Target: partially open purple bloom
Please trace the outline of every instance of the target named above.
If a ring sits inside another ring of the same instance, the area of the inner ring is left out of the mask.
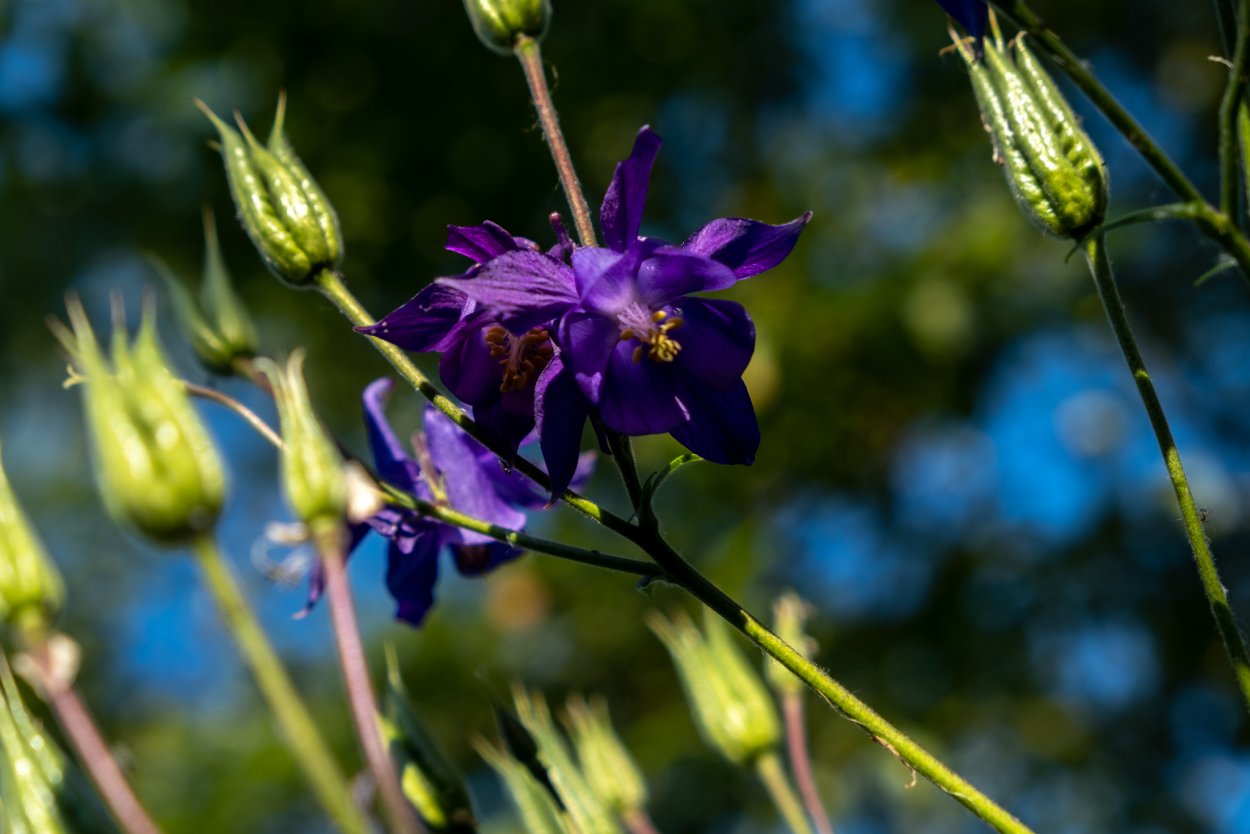
[[[713,462],[747,464],[753,461],[760,437],[752,405],[741,377],[754,350],[754,325],[745,310],[734,302],[693,297],[692,293],[721,290],[779,264],[790,253],[811,214],[779,226],[734,217],[712,221],[679,246],[638,235],[651,169],[662,140],[646,126],[639,133],[630,156],[618,165],[601,207],[601,228],[607,247],[576,248],[568,262],[537,251],[506,251],[467,275],[438,281],[465,294],[515,334],[557,319],[556,342],[559,350],[537,382],[535,402],[544,454],[557,487],[563,486],[556,475],[572,471],[587,403],[597,409],[606,428],[629,436],[668,432],[694,452]]]
[[[938,4],[968,32],[979,43],[986,31],[988,20],[988,7],[985,0],[937,0]]]
[[[408,454],[385,418],[384,401],[394,383],[385,377],[370,384],[363,394],[364,414],[376,470],[382,479],[425,501],[443,503],[463,513],[515,531],[523,527],[527,518],[520,508],[540,506],[544,500],[512,473],[505,471],[494,456],[433,406],[425,407],[424,433],[415,437],[415,457]],[[396,618],[419,626],[433,604],[439,556],[445,546],[451,553],[458,571],[467,576],[482,574],[518,556],[522,551],[489,537],[420,516],[402,507],[390,504],[368,520],[353,527],[350,545],[354,548],[371,529],[388,539],[386,585],[397,603]],[[309,606],[322,594],[319,572],[312,577]]]

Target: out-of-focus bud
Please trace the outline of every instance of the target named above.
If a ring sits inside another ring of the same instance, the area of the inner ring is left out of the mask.
[[[815,641],[805,633],[806,621],[810,613],[810,606],[791,590],[779,597],[774,604],[774,632],[785,642],[805,658],[810,659],[815,647]],[[806,688],[802,681],[774,659],[768,658],[765,669],[768,680],[773,689],[783,695],[801,694]]]
[[[378,716],[380,728],[399,773],[403,791],[428,827],[434,832],[463,833],[477,831],[472,807],[463,777],[410,704],[393,648],[389,644],[386,648],[387,683],[382,714]]]
[[[283,483],[288,500],[298,519],[311,529],[327,522],[337,525],[344,516],[347,506],[347,489],[343,460],[335,444],[326,433],[313,411],[303,374],[304,352],[297,350],[289,358],[284,368],[266,359],[258,360],[257,367],[269,378],[278,410],[283,441],[282,468]]]
[[[697,726],[706,742],[737,766],[751,764],[760,756],[776,748],[781,735],[776,709],[760,677],[735,645],[727,627],[711,614],[705,619],[706,637],[684,613],[671,620],[657,613],[647,618],[648,625],[667,647],[678,671]]]
[[[1008,183],[1021,210],[1042,231],[1058,238],[1079,239],[1102,223],[1107,209],[1108,187],[1104,161],[1057,88],[1027,47],[1024,32],[1005,45],[992,18],[995,37],[986,41],[983,56],[980,60],[966,43],[956,38],[955,43],[967,66],[985,127],[994,141],[995,160],[1003,166]]]
[[[544,698],[538,693],[528,693],[518,685],[514,690],[514,702],[521,722],[537,742],[541,757],[547,766],[547,773],[574,830],[583,834],[620,834],[621,830],[617,820],[591,788],[576,763],[564,739],[552,718]]]
[[[198,359],[212,373],[230,375],[236,372],[238,362],[256,357],[258,347],[257,329],[233,287],[231,279],[223,261],[212,212],[205,208],[203,218],[206,243],[202,284],[198,301],[164,262],[154,257],[150,259],[154,268],[166,283],[178,318]]]
[[[294,286],[308,286],[321,270],[339,268],[343,254],[343,243],[337,216],[324,193],[294,153],[283,132],[285,104],[281,98],[268,147],[261,145],[237,114],[238,131],[219,119],[203,102],[196,102],[218,131],[230,190],[242,224],[266,264],[275,275]]]
[[[151,303],[145,303],[142,321],[133,343],[128,345],[124,320],[116,313],[112,343],[112,367],[106,360],[81,304],[73,297],[66,302],[73,333],[61,328],[57,332],[79,371],[84,389],[84,404],[98,486],[111,516],[159,543],[176,547],[212,529],[219,515],[226,493],[223,466],[209,435],[187,398],[184,385],[170,370],[157,342],[155,320]]]
[[[520,37],[525,36],[540,41],[545,35],[549,26],[551,15],[550,0],[465,0],[465,8],[477,36],[490,49],[503,55],[511,55]]]
[[[642,774],[612,727],[606,701],[598,697],[589,702],[579,697],[569,699],[567,706],[567,717],[582,774],[593,792],[607,808],[620,817],[643,808],[647,800],[647,787]]]
[[[0,619],[12,627],[40,630],[54,619],[60,609],[64,596],[64,586],[59,572],[49,557],[33,527],[17,501],[0,460]]]
[[[523,830],[531,834],[572,834],[561,823],[560,812],[551,794],[532,774],[528,768],[503,750],[482,739],[474,739],[474,747],[481,757],[503,780],[513,803],[521,819]]]

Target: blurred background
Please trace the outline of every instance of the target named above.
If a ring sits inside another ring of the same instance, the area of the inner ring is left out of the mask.
[[[686,555],[757,612],[794,586],[814,604],[818,659],[835,677],[1040,831],[1173,833],[1250,831],[1250,732],[1194,572],[1155,443],[1082,262],[1033,230],[1015,210],[981,128],[959,58],[946,54],[945,16],[928,0],[559,0],[545,50],[564,127],[593,205],[644,122],[665,137],[642,231],[677,241],[710,218],[736,214],[776,222],[816,212],[795,254],[782,267],[732,290],[757,320],[759,346],[748,376],[765,437],[754,468],[686,467],[666,487],[661,518]],[[229,264],[273,355],[304,345],[316,404],[336,431],[363,452],[358,392],[388,367],[319,296],[291,292],[266,274],[233,219],[220,162],[193,96],[266,130],[280,89],[288,92],[288,136],[337,206],[348,242],[347,281],[376,316],[463,263],[441,249],[446,225],[495,220],[514,233],[548,242],[547,213],[565,208],[517,66],[478,45],[457,2],[173,0],[0,0],[0,436],[12,482],[69,578],[64,628],[86,645],[82,684],[157,817],[173,832],[326,830],[183,554],[156,551],[114,529],[93,494],[77,393],[61,389],[66,365],[45,324],[74,290],[103,327],[109,292],[122,292],[131,312],[157,280],[143,256],[150,251],[198,281],[201,205],[215,207]],[[483,580],[463,580],[445,564],[438,607],[420,631],[391,622],[380,542],[371,541],[351,564],[376,669],[386,640],[396,644],[414,697],[469,775],[487,832],[517,831],[497,782],[469,749],[473,734],[494,732],[479,674],[499,687],[518,679],[561,702],[567,692],[601,692],[650,779],[653,817],[665,833],[781,831],[761,789],[708,751],[696,735],[666,653],[640,621],[646,609],[691,607],[671,588],[639,594],[627,578],[531,555]],[[1190,472],[1234,606],[1250,611],[1250,296],[1231,272],[1194,287],[1219,254],[1186,225],[1118,231],[1111,241],[1121,285]],[[1038,0],[1036,7],[1210,195],[1215,193],[1215,110],[1225,77],[1211,4],[1140,0]],[[227,412],[202,410],[229,457],[233,490],[222,539],[344,762],[358,766],[323,609],[295,622],[304,589],[270,583],[249,555],[268,521],[284,519],[272,450]],[[829,709],[808,705],[818,780],[840,834],[985,831],[984,826]],[[1173,198],[1076,93],[1071,99],[1110,165],[1113,216]],[[622,547],[564,508],[532,519],[541,534],[620,551]],[[165,340],[188,377],[203,381],[162,296]],[[660,467],[679,450],[665,437],[637,442],[644,472]],[[391,412],[402,433],[418,428],[419,399],[397,390]],[[587,489],[620,511],[625,495],[606,465]],[[219,387],[273,416],[248,385],[227,379]]]

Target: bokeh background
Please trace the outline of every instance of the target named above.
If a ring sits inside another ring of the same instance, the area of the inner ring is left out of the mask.
[[[943,54],[945,17],[927,0],[559,0],[546,52],[565,129],[593,204],[644,122],[665,136],[643,232],[678,240],[711,217],[740,214],[779,223],[811,208],[816,217],[786,265],[732,290],[756,318],[760,343],[748,376],[765,436],[754,468],[687,467],[665,488],[665,527],[694,562],[757,611],[792,586],[814,603],[818,658],[837,678],[1040,831],[1161,833],[1250,831],[1250,733],[1194,573],[1154,442],[1081,261],[1033,230],[1015,211],[978,120],[958,57]],[[305,346],[317,405],[336,431],[363,452],[358,392],[387,367],[319,296],[291,293],[266,274],[235,223],[209,129],[192,97],[266,130],[279,89],[289,94],[289,136],[338,207],[348,242],[347,279],[377,316],[461,263],[441,249],[446,224],[491,220],[542,242],[562,198],[516,65],[478,46],[456,1],[8,0],[0,3],[0,428],[9,475],[69,578],[64,627],[86,645],[82,684],[157,817],[172,831],[326,831],[183,554],[155,551],[113,528],[94,496],[76,392],[62,390],[65,363],[44,323],[77,291],[103,326],[110,292],[122,293],[132,313],[154,278],[146,251],[195,277],[201,255],[200,205],[216,208],[229,263],[274,355]],[[419,632],[391,622],[379,542],[369,543],[351,565],[377,669],[385,640],[397,645],[412,692],[469,775],[488,832],[516,831],[498,785],[468,747],[473,734],[494,732],[479,675],[498,688],[518,679],[560,701],[567,692],[602,692],[651,781],[653,815],[665,833],[781,831],[761,789],[710,753],[695,734],[666,654],[640,621],[647,609],[688,606],[671,588],[637,593],[629,579],[530,555],[485,580],[462,580],[446,565],[437,609]],[[1119,231],[1111,241],[1125,295],[1187,463],[1234,606],[1250,608],[1250,296],[1229,272],[1195,287],[1218,253],[1187,226]],[[1037,7],[1208,192],[1215,193],[1215,105],[1225,77],[1211,5],[1150,0],[1038,0]],[[303,591],[267,580],[250,556],[266,522],[283,519],[273,452],[228,413],[203,409],[229,457],[233,490],[221,536],[344,762],[357,767],[324,610],[295,622]],[[981,831],[981,824],[820,703],[809,705],[818,779],[841,834]],[[1111,167],[1112,215],[1172,199],[1124,142],[1075,94],[1073,100]],[[587,545],[620,548],[567,509],[535,517],[532,528]],[[665,438],[637,442],[644,471],[662,466],[678,449]],[[165,339],[189,377],[203,380],[165,308]],[[391,413],[404,432],[418,428],[417,396],[396,392]],[[625,498],[606,466],[588,490],[618,510]],[[220,381],[220,388],[273,415],[245,383]]]

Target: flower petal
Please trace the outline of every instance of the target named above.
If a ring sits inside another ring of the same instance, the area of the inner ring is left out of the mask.
[[[508,394],[493,402],[487,403],[474,409],[474,419],[488,440],[493,445],[507,451],[510,456],[515,456],[522,441],[533,429],[535,424],[532,395],[532,390],[525,398],[531,403],[528,412],[519,415],[507,407]],[[489,453],[489,468],[502,471],[498,458],[493,453]]]
[[[571,368],[580,387],[592,404],[598,403],[603,374],[612,352],[620,342],[620,329],[616,320],[596,313],[576,310],[562,317],[559,325],[558,338],[566,366]]]
[[[743,306],[735,302],[720,299],[686,298],[679,301],[680,307],[674,309],[674,313],[683,319],[682,327],[670,332],[682,346],[674,362],[687,374],[712,388],[729,388],[739,381],[751,358],[755,343],[755,331],[752,319]]]
[[[608,247],[617,251],[623,251],[637,239],[653,163],[663,140],[645,125],[638,133],[630,156],[617,165],[601,206],[600,222],[602,234]]]
[[[988,21],[988,9],[985,0],[937,0],[938,4],[950,15],[958,21],[970,35],[979,41],[983,37]]]
[[[505,253],[464,276],[437,279],[439,284],[457,289],[491,312],[492,316],[516,332],[522,332],[556,318],[578,302],[572,271],[569,266],[542,253],[526,249]]]
[[[637,270],[635,282],[637,296],[646,306],[656,309],[682,296],[697,292],[722,290],[732,286],[738,280],[731,269],[716,260],[672,246],[664,246],[642,261]]]
[[[779,265],[792,252],[800,234],[812,217],[811,211],[788,223],[776,226],[745,218],[723,218],[711,221],[693,234],[682,246],[684,250],[711,258],[729,267],[740,280],[758,274]]]
[[[405,554],[394,542],[388,547],[386,575],[385,579],[388,590],[397,603],[396,618],[406,622],[415,627],[420,626],[434,602],[434,590],[438,574],[438,556],[443,544],[442,537],[432,528],[416,540],[416,546]]]
[[[358,332],[381,339],[413,352],[442,352],[458,337],[460,326],[475,310],[475,303],[464,294],[451,287],[436,283],[427,286],[411,299],[374,324],[355,328]]]
[[[552,499],[561,495],[573,479],[578,468],[580,444],[589,406],[571,370],[564,367],[562,355],[557,354],[537,380],[535,392],[535,418],[544,460],[552,483]]]
[[[484,263],[505,253],[522,248],[515,238],[497,224],[487,221],[477,226],[448,226],[448,237],[445,246],[447,250],[461,254],[480,264]]]
[[[383,479],[409,492],[416,492],[421,479],[419,467],[407,454],[385,417],[384,406],[386,398],[395,383],[390,378],[381,378],[369,384],[365,389],[362,397],[366,427],[375,467]]]
[[[491,571],[503,564],[513,560],[522,554],[524,550],[496,541],[471,545],[452,545],[450,549],[458,571],[465,576],[478,576]]]
[[[681,371],[672,362],[656,362],[644,356],[636,363],[633,358],[637,342],[620,342],[612,352],[603,380],[599,406],[604,425],[613,431],[632,436],[670,432],[688,418],[688,412],[679,397]]]
[[[691,451],[714,463],[750,465],[753,461],[760,442],[760,432],[751,401],[744,382],[723,391],[697,385],[688,386],[682,397],[690,410],[690,419],[670,432],[672,437]]]
[[[484,330],[493,323],[486,316],[478,316],[471,325],[461,330],[461,337],[446,348],[439,358],[439,368],[440,378],[456,397],[476,408],[483,404],[498,400],[500,395],[501,371],[498,360],[491,356],[490,347],[485,338]]]
[[[474,517],[513,530],[522,528],[526,520],[525,514],[504,502],[494,490],[490,480],[483,471],[483,465],[499,466],[498,460],[483,464],[477,455],[478,443],[467,435],[449,418],[433,406],[427,406],[424,413],[425,432],[431,460],[443,477],[443,484],[449,504],[455,509]]]

